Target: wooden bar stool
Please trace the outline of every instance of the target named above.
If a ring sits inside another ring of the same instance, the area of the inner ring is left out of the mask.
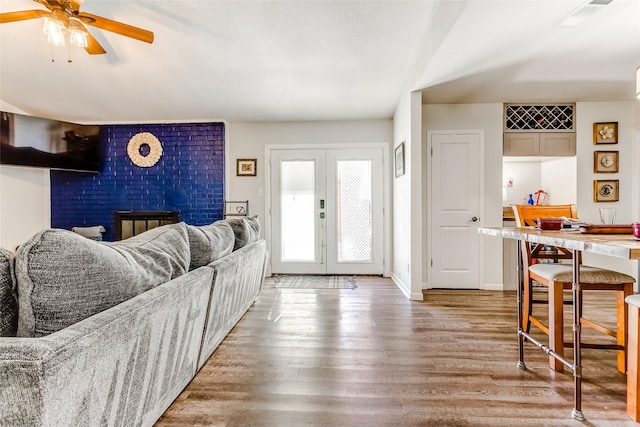
[[[573,344],[564,342],[563,295],[565,290],[572,290],[572,264],[557,263],[563,259],[571,259],[570,253],[562,248],[557,248],[551,253],[539,244],[535,247],[527,242],[522,242],[523,263],[526,267],[524,273],[523,329],[528,332],[532,323],[549,336],[549,348],[559,355],[564,357],[564,347],[569,347]],[[617,339],[615,344],[595,343],[581,343],[582,348],[611,349],[618,351],[618,370],[622,373],[626,372],[627,327],[628,322],[625,298],[633,293],[634,278],[625,274],[606,269],[584,266],[580,267],[580,283],[581,291],[613,291],[617,293],[617,326],[615,331],[582,317],[580,324]],[[521,205],[513,206],[516,222],[519,227],[528,226],[537,226],[537,218],[577,218],[576,206],[572,205],[543,205],[539,206]],[[548,303],[548,326],[533,315],[533,304]],[[536,300],[533,296],[533,285],[534,281],[548,289],[548,300]],[[551,368],[557,371],[562,371],[564,366],[561,362],[550,356],[549,361]],[[553,260],[551,263],[540,263],[541,259]]]
[[[640,422],[640,361],[639,356],[640,334],[640,295],[632,295],[625,299],[628,305],[628,345],[627,355],[628,359],[627,368],[627,413],[635,422]]]

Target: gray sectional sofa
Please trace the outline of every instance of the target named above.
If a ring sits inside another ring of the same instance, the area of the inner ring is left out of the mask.
[[[200,227],[180,223],[160,227],[123,241],[110,243],[93,241],[68,231],[53,229],[42,231],[20,246],[15,255],[5,250],[0,251],[0,426],[150,426],[157,420],[195,375],[219,344],[259,296],[263,282],[267,257],[265,242],[259,239],[259,226],[255,218],[235,218]]]

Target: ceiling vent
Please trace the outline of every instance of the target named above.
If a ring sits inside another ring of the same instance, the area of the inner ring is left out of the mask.
[[[559,24],[563,26],[576,26],[581,24],[603,9],[606,6],[614,0],[592,0],[577,8],[567,16],[561,20]]]

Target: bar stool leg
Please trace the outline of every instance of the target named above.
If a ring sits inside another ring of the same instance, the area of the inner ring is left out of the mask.
[[[517,303],[518,325],[518,341],[519,359],[517,363],[517,367],[522,370],[526,370],[526,366],[524,360],[524,336],[522,335],[523,331],[523,306],[524,278],[524,272],[523,251],[522,246],[525,242],[518,242],[517,249],[517,276],[518,280],[517,287]]]
[[[625,374],[627,371],[627,358],[626,354],[628,350],[628,326],[629,322],[628,307],[625,301],[626,297],[633,294],[633,283],[629,283],[624,285],[623,291],[617,292],[617,344],[623,346],[624,350],[620,350],[617,352],[618,368],[619,372]]]
[[[639,384],[640,362],[638,355],[639,351],[638,346],[640,342],[640,332],[639,327],[640,309],[637,305],[629,304],[628,311],[629,320],[628,324],[627,371],[627,415],[636,422],[640,422],[640,401]]]
[[[559,356],[564,357],[564,339],[563,335],[564,331],[563,306],[563,284],[559,282],[554,282],[549,287],[548,297],[549,335],[549,347]],[[551,369],[561,373],[564,369],[564,364],[555,357],[549,356],[549,362]]]
[[[573,273],[573,281],[572,285],[573,301],[573,329],[574,351],[574,362],[573,366],[574,380],[574,408],[571,415],[576,420],[581,421],[585,420],[581,407],[581,386],[582,378],[581,355],[581,327],[580,320],[582,316],[582,291],[580,285],[580,260],[579,251],[572,249]]]

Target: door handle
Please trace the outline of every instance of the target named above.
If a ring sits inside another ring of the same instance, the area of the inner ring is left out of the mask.
[[[471,218],[472,223],[473,222],[477,222],[479,219],[479,218],[475,216]]]

